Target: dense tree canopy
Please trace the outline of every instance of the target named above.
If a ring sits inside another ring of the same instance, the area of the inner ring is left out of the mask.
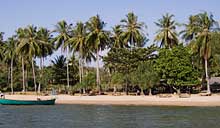
[[[189,86],[199,84],[199,72],[193,67],[190,54],[189,51],[189,49],[180,44],[180,45],[175,47],[172,49],[164,49],[159,50],[159,56],[157,60],[156,61],[155,68],[158,73],[161,77],[161,78],[165,80],[167,84],[172,85],[176,88],[180,88],[180,86]]]

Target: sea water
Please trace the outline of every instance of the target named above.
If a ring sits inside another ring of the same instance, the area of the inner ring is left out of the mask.
[[[165,106],[167,107],[145,106],[122,106],[100,105],[63,105],[41,106],[8,106],[0,105],[0,128],[220,128],[220,107],[173,107]]]

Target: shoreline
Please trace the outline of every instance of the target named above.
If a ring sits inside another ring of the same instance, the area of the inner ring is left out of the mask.
[[[211,107],[220,106],[220,95],[204,96],[200,96],[196,94],[194,94],[190,96],[192,97],[186,98],[180,98],[176,95],[172,95],[172,97],[165,98],[161,98],[157,96],[111,96],[107,95],[95,96],[80,96],[60,95],[56,95],[56,104],[72,104],[93,105],[117,105],[138,106],[199,106],[204,106]],[[5,95],[6,100],[7,99],[26,100],[34,100],[39,96],[35,95]],[[40,96],[42,100],[51,99],[52,96]]]

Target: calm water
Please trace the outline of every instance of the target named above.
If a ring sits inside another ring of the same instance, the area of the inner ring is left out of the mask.
[[[91,105],[57,105],[53,106],[0,106],[0,128],[220,128],[220,107],[163,107],[125,106]]]

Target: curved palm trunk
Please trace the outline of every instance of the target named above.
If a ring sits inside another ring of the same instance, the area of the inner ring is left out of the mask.
[[[207,93],[210,94],[211,93],[209,81],[208,70],[208,63],[206,57],[205,59],[205,71],[207,84]]]
[[[97,64],[96,69],[96,76],[97,88],[100,94],[101,92],[101,85],[100,81],[99,68],[99,50],[97,49],[96,53],[97,51],[96,56],[97,61],[96,59]]]
[[[67,46],[67,56],[66,54],[67,58],[67,88],[69,88],[69,59],[68,55],[69,51]]]
[[[22,56],[22,70],[23,82],[23,88],[22,92],[25,92],[25,75],[24,62],[24,58]]]
[[[11,93],[14,94],[13,87],[13,56],[11,59]]]
[[[34,59],[32,57],[32,68],[33,74],[34,84],[35,92],[37,92],[36,77],[35,74],[34,61]]]

